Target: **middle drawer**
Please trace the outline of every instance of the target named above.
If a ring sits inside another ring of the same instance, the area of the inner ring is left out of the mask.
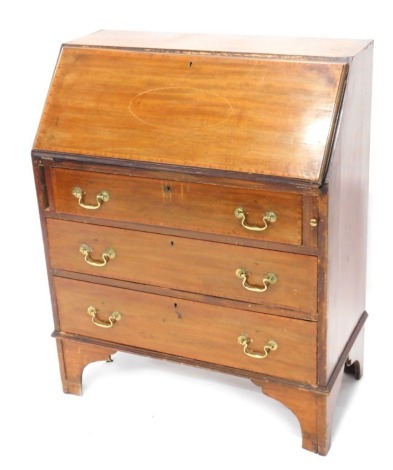
[[[226,244],[108,227],[54,219],[47,219],[50,256],[52,268],[104,277],[223,298],[295,310],[312,314],[316,312],[317,304],[317,257]]]

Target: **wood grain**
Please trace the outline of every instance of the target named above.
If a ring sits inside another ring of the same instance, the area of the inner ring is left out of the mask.
[[[116,350],[110,348],[72,341],[64,341],[59,338],[57,340],[57,346],[59,363],[63,388],[64,393],[68,393],[78,395],[82,395],[82,375],[84,367],[93,362],[105,360],[108,360],[112,354],[116,353]]]
[[[330,58],[337,60],[348,59],[358,53],[369,44],[369,40],[321,38],[271,37],[236,35],[188,34],[118,31],[102,30],[67,43],[71,45],[106,47],[127,48],[146,50],[167,50],[213,52],[220,52],[231,55],[239,54],[284,55],[287,61],[293,56],[308,56],[314,59],[326,60]]]
[[[367,225],[369,158],[370,134],[369,136],[371,95],[372,46],[354,58],[343,105],[341,124],[325,188],[322,188],[321,203],[322,211],[326,214],[328,238],[321,242],[321,256],[325,249],[327,281],[325,285],[326,304],[321,304],[321,333],[326,334],[326,340],[321,336],[321,343],[327,345],[326,356],[322,357],[320,370],[322,384],[327,382],[347,341],[365,310],[366,300]]]
[[[169,227],[265,241],[272,241],[300,245],[302,241],[302,199],[301,195],[262,191],[212,184],[190,183],[165,179],[143,178],[92,172],[59,169],[55,168],[52,172],[54,189],[55,207],[57,212],[113,220],[132,222],[151,225],[157,227]],[[263,215],[268,211],[275,211],[278,220],[262,232],[254,232],[245,229],[234,215],[234,210],[240,206],[246,210],[248,224],[263,227]],[[110,193],[110,200],[102,205],[99,210],[82,209],[71,192],[76,185],[86,191],[85,203],[96,204],[96,194],[104,189]]]
[[[138,292],[56,277],[55,284],[61,331],[104,340],[193,359],[285,378],[315,385],[316,377],[316,323],[244,311]],[[263,347],[271,338],[278,343],[278,349],[262,360],[248,357],[243,352],[242,346],[237,343],[238,336],[244,333],[254,340],[253,347],[257,352],[263,352]],[[122,318],[111,328],[106,329],[95,326],[86,311],[91,304],[97,309],[100,320],[105,321],[113,311],[120,311]]]
[[[256,385],[260,386],[262,390],[266,395],[279,401],[292,411],[298,419],[301,427],[302,435],[302,447],[308,450],[322,455],[326,455],[330,447],[331,441],[331,424],[332,412],[335,406],[331,406],[330,402],[335,402],[335,395],[320,393],[301,388],[297,388],[291,385],[274,382],[267,381],[253,381]],[[337,380],[335,392],[340,389],[340,381]]]
[[[32,153],[54,315],[55,328],[64,392],[79,394],[84,365],[119,350],[208,368],[251,379],[268,395],[286,405],[299,418],[305,448],[325,456],[329,448],[334,409],[344,371],[362,377],[365,304],[368,163],[371,91],[372,45],[371,41],[263,38],[131,33],[104,31],[62,46]],[[260,225],[264,211],[275,211],[279,220],[262,233],[247,232],[233,213],[236,207],[244,207],[249,225]],[[81,209],[72,193],[74,185],[84,189],[86,203],[94,203],[97,192],[106,189],[111,198],[96,211]],[[260,354],[268,340],[276,340],[279,348],[264,359],[248,357],[237,339],[243,334],[254,340],[249,349]],[[248,291],[234,272],[240,267],[246,271],[248,285],[262,287],[265,274],[274,272],[279,280],[262,293]],[[102,267],[88,265],[80,251],[80,244],[91,245],[91,258],[98,261],[105,249],[114,248],[117,256]],[[86,310],[93,305],[101,322],[107,320],[114,310],[122,315],[110,329],[96,326]]]
[[[244,58],[151,53],[147,54],[122,50],[68,47],[62,49],[33,149],[175,165],[259,174],[320,182],[328,156],[332,127],[341,97],[345,68],[341,63],[288,62]]]
[[[219,243],[127,230],[59,220],[47,219],[49,247],[52,268],[94,275],[146,284],[238,300],[251,303],[264,304],[312,313],[316,312],[316,283],[317,257],[307,256],[253,248],[235,246]],[[245,268],[249,274],[248,284],[263,286],[262,279],[269,272],[276,274],[278,281],[262,293],[251,292],[242,287],[242,281],[234,274],[238,268]],[[114,248],[117,257],[109,262],[105,267],[96,267],[88,265],[79,251],[80,244],[88,244],[93,250],[91,257],[99,261],[102,253],[108,248]]]

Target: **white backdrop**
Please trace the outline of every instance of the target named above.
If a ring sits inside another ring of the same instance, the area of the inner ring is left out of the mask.
[[[0,66],[1,182],[0,257],[1,267],[0,358],[0,468],[10,470],[28,468],[82,469],[127,468],[213,469],[284,468],[292,464],[297,468],[340,468],[344,465],[370,465],[381,461],[383,468],[391,468],[393,460],[390,447],[392,411],[385,380],[389,378],[393,310],[390,302],[392,277],[391,230],[392,117],[391,52],[393,47],[390,17],[386,9],[389,2],[380,0],[283,1],[167,1],[71,0],[59,2],[13,0],[0,6]],[[113,364],[96,363],[87,367],[84,374],[84,397],[62,394],[58,369],[55,342],[50,336],[53,327],[30,159],[30,151],[61,43],[100,29],[106,29],[375,39],[372,130],[367,307],[370,317],[367,323],[365,374],[360,383],[346,377],[335,415],[332,449],[325,459],[300,449],[300,433],[296,418],[280,404],[266,397],[248,381],[220,374],[135,356],[117,355]]]

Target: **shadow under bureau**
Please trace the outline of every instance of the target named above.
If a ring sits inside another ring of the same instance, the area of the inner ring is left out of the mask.
[[[62,46],[32,151],[33,161],[53,306],[55,329],[64,392],[80,394],[83,367],[119,351],[142,354],[222,371],[251,379],[263,392],[285,404],[299,419],[305,448],[324,455],[328,452],[334,406],[344,370],[361,377],[365,310],[366,238],[372,47],[370,41],[292,39],[251,37],[155,34],[102,31]]]

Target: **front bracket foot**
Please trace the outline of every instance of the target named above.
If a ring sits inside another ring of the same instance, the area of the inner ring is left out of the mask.
[[[329,395],[317,390],[302,388],[283,383],[266,380],[258,381],[252,381],[261,388],[264,394],[279,401],[293,412],[299,421],[302,433],[302,447],[307,450],[317,453],[321,455],[326,455],[330,447],[331,439],[331,423],[332,407],[329,403]]]
[[[101,361],[112,361],[111,357],[116,351],[109,348],[81,342],[72,340],[57,338],[57,348],[63,388],[64,393],[68,393],[78,395],[82,395],[82,374],[85,367],[92,362]]]

